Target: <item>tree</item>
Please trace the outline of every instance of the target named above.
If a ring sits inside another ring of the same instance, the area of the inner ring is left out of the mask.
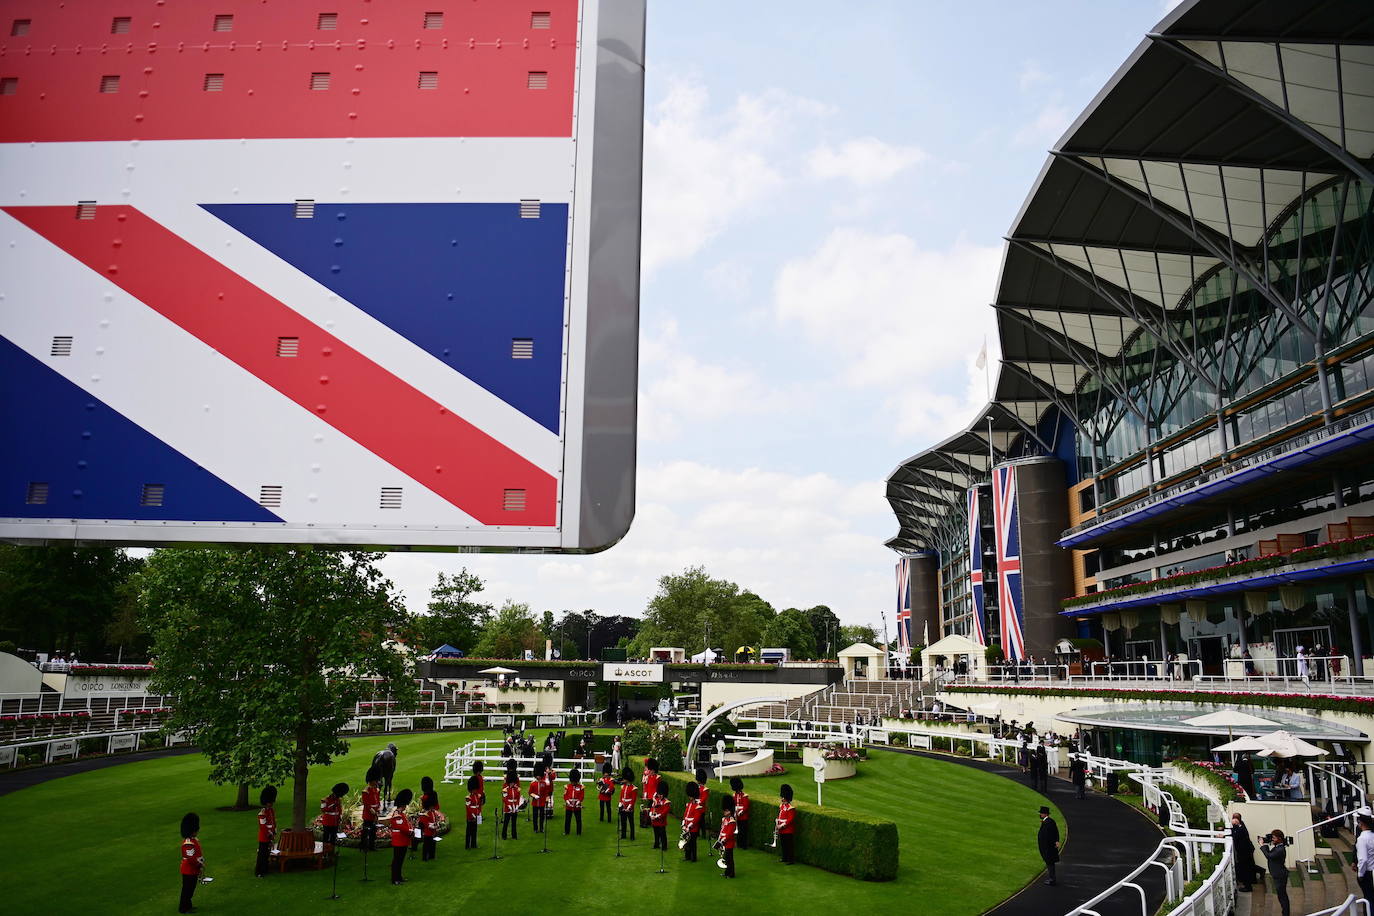
[[[692,567],[677,575],[666,575],[660,578],[658,592],[650,601],[638,633],[630,643],[631,654],[640,657],[647,656],[649,648],[656,646],[676,646],[685,648],[691,655],[705,648],[705,623],[713,622],[712,641],[720,646],[733,603],[740,593],[735,583],[710,578],[702,567]]]
[[[840,644],[838,648],[842,649],[859,642],[863,642],[876,647],[881,641],[873,627],[868,626],[854,625],[846,625],[841,628]]]
[[[829,607],[824,605],[818,605],[804,611],[811,628],[813,639],[819,657],[834,659],[838,651],[845,646],[835,644],[841,635],[841,625],[837,617]]]
[[[732,660],[738,648],[746,646],[758,648],[765,642],[764,635],[766,629],[776,616],[774,608],[767,602],[752,592],[744,592],[731,601],[723,617],[713,620],[711,630],[715,646],[723,649],[726,660]]]
[[[550,610],[544,610],[542,617],[542,622],[540,628],[540,634],[543,639],[551,641],[555,638],[556,625],[554,612]]]
[[[360,701],[374,692],[368,678],[380,678],[401,707],[413,706],[419,695],[406,662],[390,641],[409,620],[400,600],[375,566],[381,554],[275,546],[236,550],[170,549],[155,552],[135,582],[144,621],[152,632],[156,664],[151,689],[178,698],[165,730],[188,732],[212,764],[210,778],[217,783],[263,785],[293,779],[292,831],[307,830],[308,769],[311,764],[326,764],[349,749],[340,732]]]
[[[473,596],[481,592],[485,586],[480,578],[465,569],[451,575],[441,572],[431,592],[427,615],[418,616],[415,621],[422,645],[431,650],[445,644],[450,645],[470,655],[493,612],[491,605],[472,600]]]
[[[507,600],[486,625],[474,651],[477,657],[507,659],[522,658],[525,649],[534,650],[540,641],[539,630],[529,605]]]
[[[143,562],[114,547],[75,547],[63,545],[49,547],[0,545],[0,633],[16,642],[19,647],[48,653],[60,651],[87,661],[116,654],[110,651],[108,624],[119,617],[124,602],[120,591]],[[137,632],[127,633],[130,642],[137,640]],[[122,630],[112,635],[121,638],[127,634]],[[136,651],[142,645],[130,645]]]
[[[779,613],[768,625],[763,638],[764,644],[770,647],[788,648],[794,659],[809,659],[815,656],[815,646],[809,621],[804,612],[796,609],[788,609]]]

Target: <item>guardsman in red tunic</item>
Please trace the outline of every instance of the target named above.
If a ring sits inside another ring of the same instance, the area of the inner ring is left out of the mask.
[[[615,781],[611,774],[612,770],[610,762],[605,762],[602,766],[602,774],[598,782],[599,820],[614,823],[614,818],[612,813],[613,805],[612,800],[615,793]]]
[[[709,826],[709,802],[710,792],[706,770],[698,766],[694,774],[700,790],[699,800],[702,810],[701,835],[709,837],[710,833]]]
[[[478,849],[478,830],[482,817],[482,782],[480,777],[474,773],[467,781],[468,794],[465,800],[465,849]]]
[[[581,783],[581,774],[579,769],[573,768],[569,775],[569,780],[565,787],[564,793],[565,823],[564,835],[569,835],[572,821],[575,817],[577,826],[577,835],[582,835],[582,810],[585,797],[585,788]]]
[[[258,816],[258,851],[255,869],[255,877],[265,877],[268,873],[270,851],[275,838],[277,828],[274,805],[278,792],[275,786],[268,785],[262,791],[260,797],[261,809]]]
[[[439,812],[435,806],[436,798],[432,795],[422,796],[422,810],[416,819],[415,828],[412,833],[419,832],[422,845],[421,861],[428,861],[435,858],[438,832]]]
[[[377,826],[381,806],[380,775],[374,766],[367,771],[366,778],[367,786],[361,794],[362,821],[361,848],[366,852],[375,851]]]
[[[796,810],[792,803],[793,799],[793,788],[788,784],[782,784],[779,790],[779,794],[782,800],[776,822],[775,828],[778,835],[781,848],[782,864],[787,865],[795,865],[795,824]]]
[[[547,821],[553,817],[556,771],[553,764],[553,754],[547,751],[541,754],[541,761],[544,767],[544,773],[543,777],[545,793],[545,806],[543,814],[546,829]]]
[[[646,809],[650,806],[656,794],[660,779],[659,770],[659,762],[654,758],[646,758],[642,778],[642,796]]]
[[[405,811],[414,796],[410,789],[402,789],[394,798],[394,808],[387,821],[393,855],[391,870],[391,880],[393,885],[399,885],[405,881],[402,873],[406,854],[410,847],[412,828],[410,820]]]
[[[203,851],[197,838],[200,824],[198,814],[188,813],[183,818],[181,825],[182,840],[180,854],[181,891],[179,913],[193,913],[192,898],[197,884],[203,871],[204,865]]]
[[[440,810],[438,794],[435,788],[433,779],[429,775],[421,778],[421,793],[419,799],[421,810],[425,810],[426,799],[432,799],[433,803],[431,807],[436,811]],[[420,848],[423,837],[413,831],[411,847],[412,854]]]
[[[666,830],[670,808],[670,803],[667,797],[665,788],[660,785],[650,807],[650,824],[653,831],[654,839],[653,848],[667,851],[668,845]]]
[[[736,835],[739,849],[748,849],[748,832],[751,802],[749,797],[745,791],[742,779],[737,776],[731,778],[730,784],[733,794],[736,825]]]
[[[531,800],[533,831],[537,833],[543,832],[543,823],[546,818],[546,810],[549,799],[547,794],[548,790],[545,778],[545,768],[542,762],[535,763],[533,777],[527,790]]]
[[[513,772],[508,772],[505,778],[505,782],[502,791],[502,809],[503,813],[502,832],[502,840],[507,839],[507,831],[510,830],[510,839],[518,839],[518,821],[517,816],[521,803],[521,790],[517,775]]]
[[[736,878],[734,863],[734,851],[736,846],[737,824],[735,816],[735,806],[733,797],[725,795],[722,799],[722,817],[718,841],[723,851],[724,870],[723,877],[728,878]]]
[[[331,792],[320,803],[320,814],[323,837],[323,843],[330,848],[335,845],[342,814],[342,798],[348,793],[348,785],[344,783],[338,783],[332,787]]]
[[[685,790],[687,798],[682,820],[683,831],[687,836],[687,843],[684,850],[684,861],[694,862],[698,860],[697,855],[697,840],[701,828],[702,812],[699,800],[700,787],[693,781],[687,785]]]
[[[620,837],[624,839],[628,828],[628,839],[633,840],[635,836],[635,806],[637,798],[637,791],[632,771],[627,765],[622,771],[620,780],[619,811]]]
[[[479,804],[484,810],[487,799],[485,789],[484,766],[484,762],[479,760],[473,763],[473,775],[477,777],[478,781],[478,786]]]

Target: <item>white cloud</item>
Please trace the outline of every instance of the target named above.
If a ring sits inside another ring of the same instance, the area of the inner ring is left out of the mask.
[[[838,147],[823,145],[813,150],[808,157],[809,170],[813,177],[824,179],[842,178],[862,186],[878,184],[891,179],[901,172],[926,160],[927,154],[917,146],[894,146],[873,137],[862,137],[845,142]]]
[[[905,434],[947,434],[967,422],[966,412],[983,400],[981,390],[971,403],[967,378],[984,336],[994,338],[990,302],[1000,261],[1000,248],[956,242],[949,250],[922,250],[910,236],[843,228],[834,230],[816,250],[783,265],[775,285],[775,312],[780,321],[796,325],[841,368],[835,375],[852,387],[887,391],[898,416],[897,432]]]
[[[692,257],[733,220],[781,188],[785,180],[776,159],[788,150],[791,135],[799,125],[825,117],[831,111],[824,104],[773,89],[757,95],[739,95],[730,109],[712,111],[708,92],[700,84],[676,80],[645,123],[642,266],[646,278],[663,264]]]
[[[759,594],[778,608],[828,603],[846,623],[876,624],[890,602],[891,558],[881,542],[896,529],[879,481],[844,481],[822,473],[795,475],[756,468],[732,469],[679,460],[640,469],[638,513],[628,536],[613,549],[596,555],[537,558],[483,554],[477,555],[390,554],[382,567],[405,593],[412,610],[422,609],[438,572],[467,567],[488,582],[482,599],[498,604],[507,598],[529,602],[536,611],[593,608],[602,613],[640,614],[656,590],[658,578],[696,564]]]
[[[1024,147],[1039,147],[1048,148],[1060,138],[1073,121],[1073,111],[1063,104],[1056,96],[1043,104],[1030,121],[1024,123],[1014,134],[1012,140],[1014,145]]]
[[[668,321],[658,335],[646,336],[641,343],[640,360],[642,377],[639,404],[639,434],[645,441],[665,441],[675,439],[681,434],[684,422],[719,419],[731,415],[765,411],[776,402],[767,383],[755,373],[701,360],[687,351],[679,336],[676,322]]]
[[[1018,75],[1018,87],[1021,92],[1027,92],[1039,85],[1050,81],[1050,75],[1040,67],[1036,61],[1027,61]]]

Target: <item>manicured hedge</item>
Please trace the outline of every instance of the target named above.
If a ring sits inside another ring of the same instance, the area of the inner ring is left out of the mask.
[[[798,862],[864,880],[880,881],[893,880],[897,875],[899,855],[897,826],[893,822],[833,808],[821,808],[794,799],[796,810],[796,853]],[[777,796],[749,791],[747,777],[745,783],[751,799],[750,848],[776,853],[781,851],[768,849],[781,799]],[[665,780],[673,810],[679,816],[685,806],[685,785],[693,779],[685,772],[665,772],[660,775]],[[720,801],[728,792],[728,786],[712,780],[708,819],[714,830],[722,818]],[[814,784],[808,772],[805,782],[794,784],[794,789],[805,792]],[[637,760],[637,768],[642,770],[642,760]]]

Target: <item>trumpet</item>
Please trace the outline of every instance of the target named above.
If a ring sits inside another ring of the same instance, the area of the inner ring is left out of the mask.
[[[678,842],[678,849],[680,850],[685,849],[689,841],[691,835],[687,825],[684,821],[681,830],[680,838]]]
[[[719,835],[712,845],[712,849],[718,851],[720,855],[716,863],[717,867],[721,869],[726,869],[727,865],[725,858],[725,851],[724,838]]]
[[[775,848],[778,846],[779,838],[779,829],[775,824],[775,829],[772,837],[772,841],[767,845],[767,848]]]

